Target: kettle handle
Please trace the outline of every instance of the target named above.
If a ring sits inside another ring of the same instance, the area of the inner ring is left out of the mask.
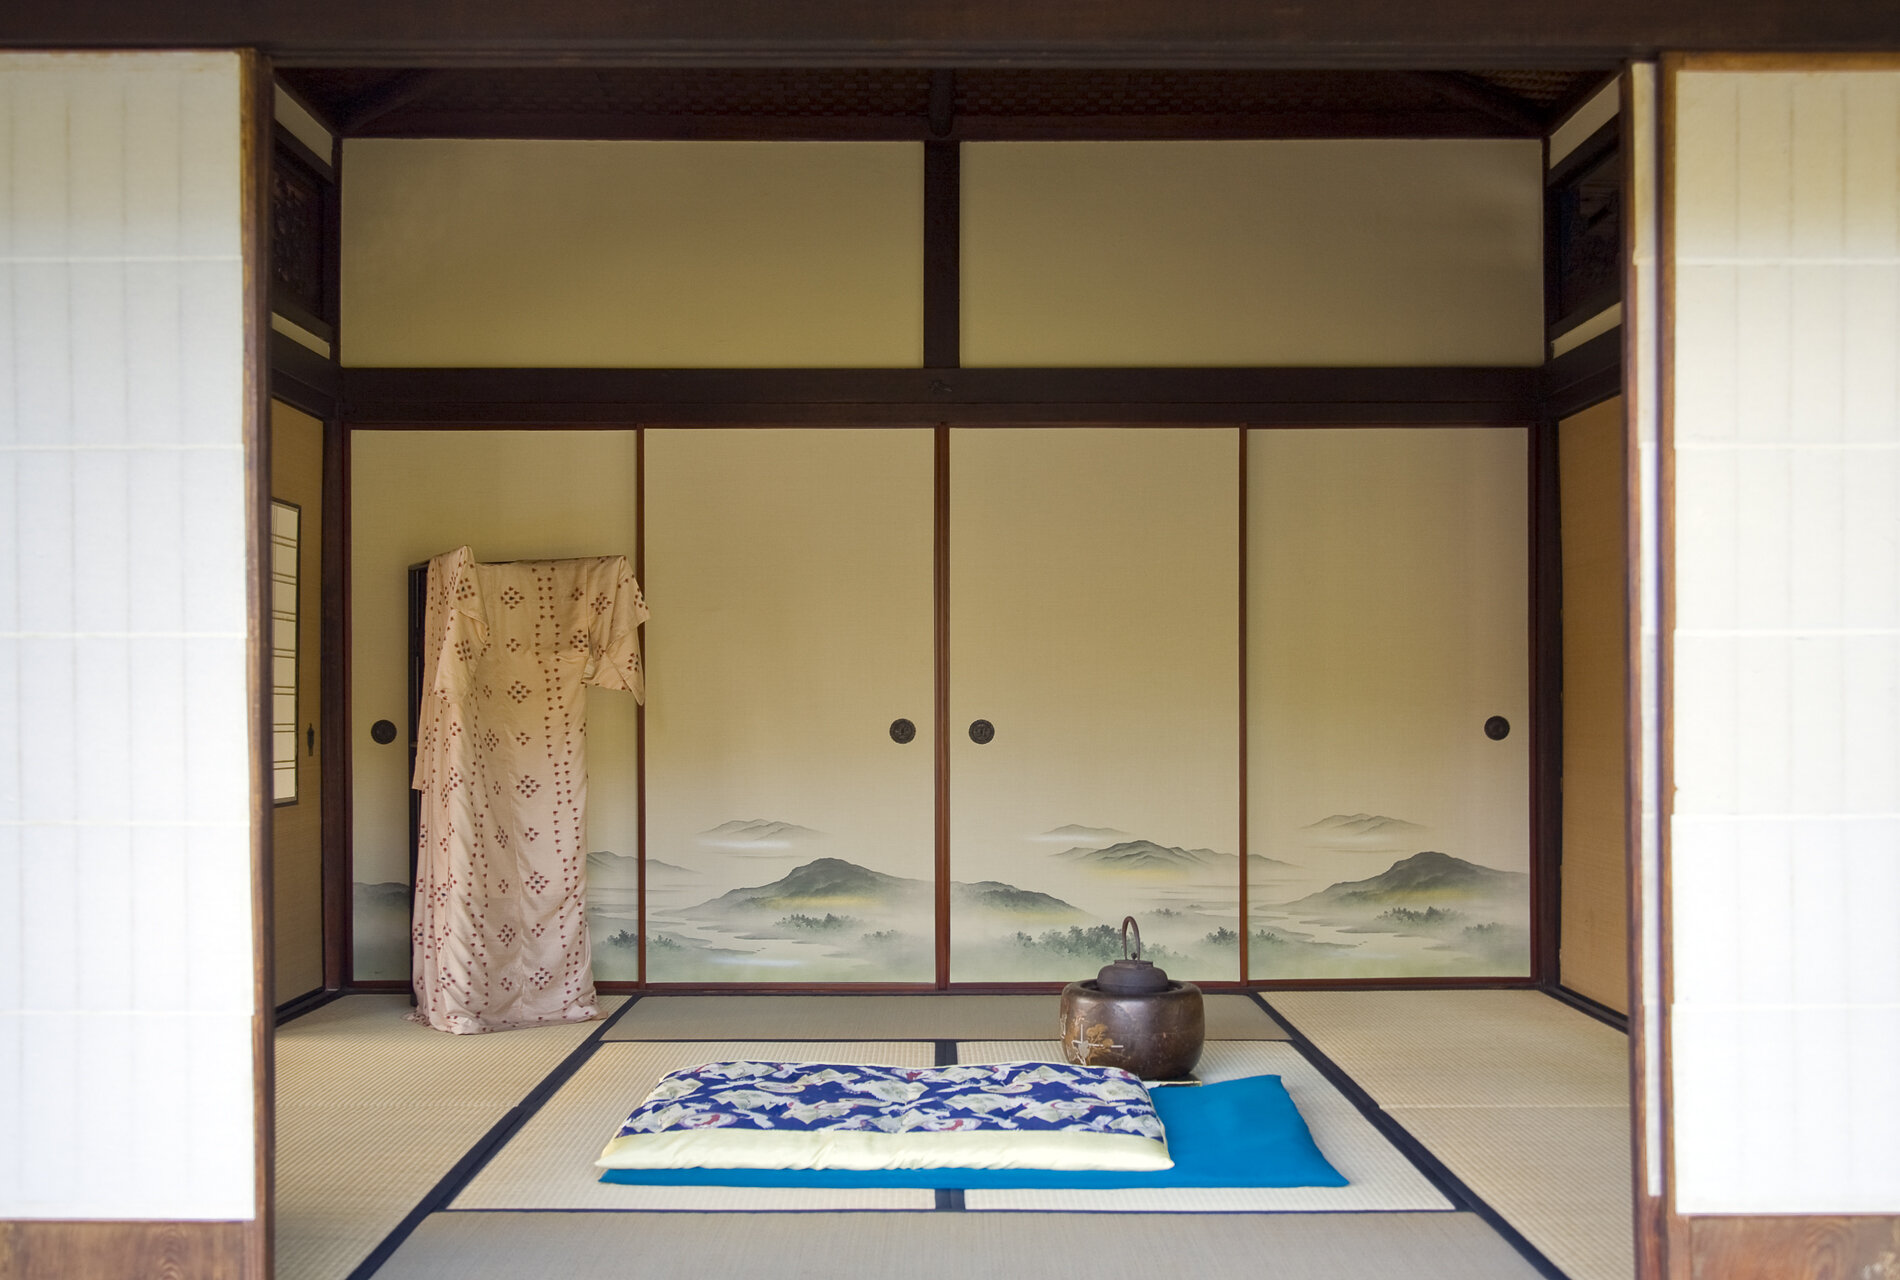
[[[1133,916],[1126,916],[1121,927],[1121,936],[1124,959],[1131,959],[1137,961],[1141,960],[1142,948],[1141,939],[1138,924]],[[1134,947],[1132,957],[1129,953],[1129,932],[1132,928],[1134,932]]]

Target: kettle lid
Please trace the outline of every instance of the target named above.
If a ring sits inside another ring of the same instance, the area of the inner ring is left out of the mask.
[[[1141,943],[1139,929],[1133,916],[1124,917],[1122,928],[1123,958],[1101,968],[1098,974],[1098,985],[1107,994],[1145,994],[1166,989],[1169,983],[1167,973],[1150,962],[1141,959]],[[1134,931],[1133,952],[1130,956],[1129,931]]]

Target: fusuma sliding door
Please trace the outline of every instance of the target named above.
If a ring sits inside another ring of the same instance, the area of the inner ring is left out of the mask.
[[[1121,952],[1113,924],[1134,913],[1153,956],[1179,978],[1236,980],[1238,969],[1239,432],[1233,428],[958,429],[950,448],[951,978],[955,981],[1050,981],[1086,976]]]
[[[1251,979],[1528,975],[1529,891],[1526,433],[1521,429],[1415,428],[1256,430],[1249,439],[1248,665]]]
[[[655,983],[930,983],[936,976],[936,795],[948,793],[950,982],[1050,982],[1086,975],[1121,951],[1115,925],[1135,914],[1151,954],[1177,976],[1195,980],[1524,976],[1530,967],[1526,432],[1507,429],[969,428],[948,432],[947,560],[936,565],[933,432],[922,429],[648,429],[644,472],[648,655],[645,978]],[[947,572],[948,771],[936,772],[936,569]],[[1241,716],[1247,716],[1247,920],[1241,909]],[[598,857],[595,891],[634,892],[634,864]],[[596,938],[596,948],[637,950],[631,935]],[[1247,694],[1240,681],[1244,585]]]
[[[646,433],[645,585],[654,616],[648,629],[646,978],[655,982],[931,982],[934,966],[935,756],[932,432],[913,429],[649,429]]]

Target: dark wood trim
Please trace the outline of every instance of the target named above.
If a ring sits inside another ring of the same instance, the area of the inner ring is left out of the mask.
[[[317,122],[331,136],[331,155],[324,158],[325,165],[333,172],[338,169],[341,133],[333,119],[324,111],[318,108],[294,85],[274,75],[273,80],[274,92],[281,91]],[[275,102],[273,101],[272,119],[276,122]]]
[[[1442,111],[1403,114],[1374,110],[1315,109],[1240,114],[1047,116],[957,116],[947,134],[936,134],[925,117],[885,116],[635,115],[582,112],[407,111],[386,126],[353,131],[351,137],[699,141],[880,141],[936,143],[1018,141],[1469,139],[1536,137],[1542,129],[1502,123],[1491,112],[1456,107]]]
[[[334,359],[335,331],[332,324],[308,310],[285,290],[274,285],[272,289],[271,309],[275,315],[301,328],[316,338],[331,346]]]
[[[1847,44],[1806,52],[1689,52],[1672,55],[1677,71],[1698,72],[1722,71],[1741,72],[1783,72],[1900,71],[1900,52],[1894,52],[1900,41],[1891,41],[1882,46],[1871,46],[1865,52],[1850,52]],[[1724,49],[1740,50],[1741,44],[1724,40]],[[1694,44],[1681,46],[1687,51],[1696,48]]]
[[[956,142],[933,141],[924,143],[923,362],[928,369],[948,369],[960,366],[960,211],[960,147]]]
[[[1251,979],[1250,958],[1251,921],[1249,887],[1250,836],[1248,730],[1249,724],[1248,677],[1248,642],[1249,506],[1249,429],[1242,426],[1237,433],[1237,508],[1238,540],[1237,563],[1238,594],[1237,663],[1237,697],[1238,817],[1237,830],[1239,907],[1238,976],[1243,984]]]
[[[935,791],[935,869],[934,888],[935,986],[940,990],[950,987],[951,833],[950,760],[951,744],[949,683],[950,679],[950,430],[941,424],[933,432],[933,620]]]
[[[1528,438],[1530,561],[1530,771],[1529,775],[1532,915],[1531,926],[1532,976],[1549,988],[1560,983],[1562,868],[1562,680],[1562,563],[1559,455],[1556,420],[1547,418],[1531,429]]]
[[[341,300],[343,151],[341,135],[334,135],[334,156],[331,169],[332,180],[325,189],[324,225],[326,238],[325,253],[323,306],[330,319],[330,360],[340,365],[342,358],[342,304]]]
[[[1472,110],[1496,122],[1506,136],[1543,137],[1546,131],[1546,120],[1523,101],[1465,72],[1449,71],[1400,72],[1413,83],[1458,106]]]
[[[1285,990],[1429,990],[1453,988],[1495,990],[1542,990],[1541,984],[1531,977],[1476,976],[1445,976],[1413,979],[1384,978],[1296,979],[1259,979],[1243,984],[1247,989],[1264,991]],[[1200,984],[1206,989],[1213,989],[1216,984]]]
[[[1553,164],[1547,164],[1546,177],[1546,190],[1562,186],[1580,171],[1599,162],[1620,145],[1622,124],[1620,111]]]
[[[933,425],[939,423],[1205,423],[1300,426],[1425,424],[1514,426],[1537,420],[1540,371],[1532,367],[1429,368],[707,369],[343,369],[345,415],[354,428],[678,424]]]
[[[406,745],[407,776],[414,777],[422,736],[421,715],[424,676],[427,660],[424,650],[426,642],[426,615],[430,561],[411,563],[406,572],[407,600],[405,633],[407,638],[405,725],[407,730]],[[419,856],[422,815],[422,795],[413,787],[406,790],[408,821],[405,857],[411,916],[419,884]],[[411,964],[410,1005],[416,1008],[419,998],[413,984],[414,968]]]
[[[636,896],[639,939],[636,974],[640,986],[644,987],[647,980],[647,943],[648,939],[647,898],[648,802],[646,705],[644,695],[636,706]],[[645,591],[646,573],[645,567],[647,486],[646,434],[643,429],[635,432],[636,470],[634,572],[641,591]],[[648,644],[643,636],[643,655]]]
[[[342,137],[359,135],[372,122],[399,108],[420,98],[442,77],[440,71],[419,69],[405,72],[367,95],[356,103],[349,117],[341,122],[337,134]]]
[[[1546,329],[1547,342],[1555,342],[1574,330],[1586,324],[1622,301],[1620,286],[1612,284],[1594,291],[1563,315],[1554,317]]]
[[[1691,1274],[1697,1277],[1720,1277],[1724,1280],[1832,1280],[1849,1277],[1886,1277],[1893,1274],[1894,1258],[1900,1254],[1900,1217],[1889,1215],[1843,1216],[1722,1216],[1695,1216],[1687,1219]]]
[[[334,364],[289,336],[272,330],[267,334],[271,395],[313,416],[327,420],[336,418],[339,414],[342,383],[340,372]]]
[[[1627,1034],[1630,1020],[1626,1014],[1583,995],[1557,982],[1547,985],[1544,989],[1551,997],[1601,1022]]]
[[[284,0],[268,5],[222,0],[170,7],[140,0],[19,0],[0,13],[0,44],[26,48],[258,47],[283,64],[408,68],[449,65],[926,66],[1052,65],[1137,67],[1370,66],[1449,67],[1601,65],[1663,49],[1851,50],[1900,48],[1900,15],[1882,3],[1804,5],[1791,0],[1615,0],[1527,13],[1519,0],[1455,0],[1429,5],[1349,0],[1323,5],[1236,5],[1218,0],[1055,0],[1030,7],[1007,0],[967,0],[954,6],[872,5],[840,0],[762,7],[747,0],[649,0],[636,12],[594,0],[548,0],[530,10],[499,0],[416,0],[396,6],[377,0]]]
[[[1623,353],[1625,324],[1620,325],[1584,342],[1552,360],[1543,370],[1542,391],[1545,413],[1550,419],[1562,419],[1622,394],[1624,390]]]
[[[1581,86],[1557,106],[1552,113],[1547,136],[1553,135],[1567,124],[1605,89],[1620,83],[1622,73],[1620,69],[1611,72],[1592,84]]]
[[[251,925],[253,963],[252,1034],[254,1216],[241,1233],[243,1274],[263,1280],[272,1274],[274,1211],[274,950],[272,934],[272,701],[270,671],[270,382],[268,359],[273,91],[268,61],[248,50],[238,56],[241,256],[244,328],[242,428],[247,531],[246,671],[250,725]]]
[[[15,1221],[0,1221],[0,1275],[10,1280],[72,1280],[76,1277],[112,1277],[116,1280],[168,1280],[187,1276],[195,1280],[263,1280],[263,1274],[251,1270],[248,1254],[255,1225],[249,1222],[215,1221]]]
[[[280,1028],[286,1023],[338,999],[344,994],[340,989],[319,988],[301,996],[277,1005],[274,1011],[273,1028]]]
[[[351,964],[353,893],[351,866],[351,835],[353,820],[353,785],[349,672],[350,622],[348,505],[349,437],[344,425],[332,416],[324,422],[323,495],[322,511],[320,660],[322,672],[320,716],[322,775],[322,860],[324,932],[324,987],[335,992],[348,984]]]
[[[314,178],[324,186],[334,186],[337,182],[333,158],[320,155],[284,124],[276,119],[273,109],[272,142],[278,151],[287,153],[306,168]],[[289,88],[280,82],[276,82],[276,87]]]
[[[1553,342],[1622,300],[1625,295],[1620,276],[1580,299],[1571,299],[1562,314],[1557,309],[1562,300],[1560,228],[1552,213],[1565,188],[1583,172],[1613,156],[1621,138],[1622,115],[1621,111],[1553,165],[1548,162],[1549,142],[1546,138],[1546,167],[1544,217],[1545,337]],[[1619,215],[1626,219],[1629,211],[1625,207]]]
[[[1375,110],[1314,109],[1218,115],[965,117],[958,121],[954,136],[965,142],[1018,141],[1169,141],[1327,140],[1356,139],[1426,140],[1538,137],[1542,128],[1503,123],[1490,110],[1456,106],[1448,110],[1399,114]]]

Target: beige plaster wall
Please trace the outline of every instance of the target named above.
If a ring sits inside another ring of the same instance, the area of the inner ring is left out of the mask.
[[[1626,744],[1628,697],[1627,517],[1623,401],[1619,397],[1565,420],[1559,424],[1563,611],[1563,741],[1560,981],[1570,989],[1617,1010],[1628,1010],[1628,914]]]
[[[1442,365],[1534,365],[1542,362],[1542,152],[1535,141],[1342,141],[991,143],[963,147],[962,342],[964,364],[997,366]]]
[[[648,142],[350,139],[344,149],[341,359],[357,366],[617,366],[640,367],[917,366],[922,360],[922,148],[896,143]]]

